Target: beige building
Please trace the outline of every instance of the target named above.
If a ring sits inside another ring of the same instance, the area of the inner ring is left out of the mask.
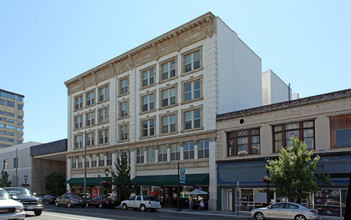
[[[67,177],[71,192],[82,193],[84,172],[86,169],[88,192],[95,195],[104,192],[100,182],[105,178],[105,170],[110,171],[116,169],[113,165],[122,152],[127,152],[131,169],[131,177],[140,187],[140,193],[157,195],[165,207],[174,207],[177,191],[177,165],[186,169],[186,180],[181,189],[182,205],[186,206],[188,193],[197,187],[210,193],[206,203],[210,209],[216,209],[217,199],[216,176],[216,114],[253,107],[262,106],[262,84],[261,59],[219,18],[209,12],[199,17],[69,80],[65,82],[68,92],[68,130]],[[84,150],[86,146],[87,162],[84,164]]]
[[[345,90],[254,108],[217,115],[217,139],[216,146],[217,180],[219,204],[218,210],[233,210],[237,208],[248,211],[255,207],[259,207],[266,203],[267,184],[261,180],[266,174],[265,164],[268,157],[274,159],[278,157],[281,148],[289,146],[291,136],[297,137],[306,143],[308,148],[321,157],[316,169],[316,173],[324,171],[331,176],[330,180],[334,183],[333,187],[323,188],[323,190],[312,195],[309,202],[323,215],[341,216],[345,209],[347,188],[349,183],[349,174],[351,170],[351,90]],[[284,198],[279,198],[271,190],[269,203],[280,201]],[[234,191],[239,186],[239,191],[236,197]],[[235,201],[240,201],[241,206],[237,207]]]
[[[23,99],[24,101],[24,96],[22,95],[0,89],[0,148],[4,148],[23,143],[24,127],[24,109],[23,111],[24,104]]]

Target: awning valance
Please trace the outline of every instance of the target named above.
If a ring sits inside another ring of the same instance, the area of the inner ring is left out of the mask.
[[[106,177],[88,177],[90,178],[86,178],[86,185],[89,186],[101,186],[102,184],[102,182],[106,182]],[[83,186],[84,184],[84,178],[71,178],[65,182],[65,184],[69,183],[70,186]],[[110,181],[113,179],[110,177],[108,177],[108,181]]]
[[[135,183],[140,186],[146,185],[149,186],[168,186],[172,185],[173,186],[177,185],[178,177],[177,175],[157,175],[153,176],[137,176],[131,180]],[[206,186],[204,185],[209,185],[209,174],[186,174],[185,182],[186,183],[181,185],[201,185]]]

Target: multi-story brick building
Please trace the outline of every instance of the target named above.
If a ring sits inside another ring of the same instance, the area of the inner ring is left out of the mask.
[[[8,147],[19,144],[23,143],[24,127],[24,109],[23,111],[24,104],[23,99],[24,101],[24,96],[22,95],[0,89],[0,148]]]
[[[140,187],[141,193],[158,194],[164,206],[174,206],[173,202],[177,183],[177,164],[186,169],[186,181],[181,193],[185,198],[195,186],[209,192],[209,209],[215,209],[217,196],[216,179],[216,114],[248,108],[262,105],[262,83],[261,60],[222,20],[211,13],[207,13],[199,17],[69,80],[64,83],[68,89],[68,137],[67,178],[73,192],[82,191],[84,170],[86,170],[88,191],[94,193],[99,189],[98,177],[102,178],[106,169],[112,170],[121,152],[127,152],[131,169],[131,177]],[[86,146],[87,164],[84,163],[84,150]]]
[[[321,158],[317,165],[316,174],[322,171],[331,176],[330,180],[335,185],[326,187],[322,185],[322,191],[314,193],[306,202],[318,209],[321,215],[341,216],[345,209],[349,176],[351,169],[351,111],[350,107],[351,97],[351,90],[345,90],[284,102],[217,115],[217,140],[216,145],[217,169],[218,203],[219,210],[234,210],[238,208],[247,211],[266,204],[267,183],[262,181],[266,173],[265,165],[268,158],[277,159],[281,148],[287,148],[290,144],[290,137],[294,136],[305,142],[308,149],[313,151],[314,156],[318,154]],[[271,185],[269,203],[280,201],[285,198],[279,198],[274,192],[274,186]],[[235,189],[239,188],[239,192],[235,195]]]

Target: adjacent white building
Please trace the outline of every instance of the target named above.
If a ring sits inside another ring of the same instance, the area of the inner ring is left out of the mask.
[[[30,148],[37,145],[42,144],[37,142],[27,142],[25,143],[12,146],[14,147],[0,149],[0,160],[2,163],[2,170],[6,171],[9,175],[9,179],[12,183],[12,186],[20,186],[25,183],[29,184],[29,187],[32,187],[32,162],[30,154]],[[27,180],[25,182],[25,176],[27,176]]]

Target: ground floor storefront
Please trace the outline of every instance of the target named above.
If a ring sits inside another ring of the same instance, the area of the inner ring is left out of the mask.
[[[262,207],[267,205],[267,197],[269,204],[279,202],[288,201],[288,198],[276,196],[274,185],[264,182],[263,178],[267,173],[265,166],[266,162],[263,158],[258,160],[246,160],[221,163],[217,163],[217,209],[224,211],[251,211],[252,209]],[[351,169],[351,155],[323,155],[320,160],[317,166],[316,173],[323,171],[330,176],[330,180],[334,186],[320,186],[321,190],[315,193],[311,193],[309,197],[299,203],[303,205],[319,210],[320,215],[329,216],[334,216],[343,217],[345,210],[349,180],[349,172]],[[269,195],[266,194],[269,189]]]
[[[105,178],[99,177],[95,178],[89,177],[87,178],[86,179],[86,188],[87,198],[93,198],[99,196],[104,196],[113,197],[111,185],[111,177]],[[84,178],[71,178],[65,182],[67,191],[76,194],[83,196],[84,194]]]
[[[137,194],[150,195],[156,197],[161,203],[162,207],[177,208],[178,206],[178,184],[177,186],[178,176],[176,175],[160,175],[156,176],[136,176],[132,181],[138,186],[138,190]],[[185,184],[180,184],[179,186],[180,208],[182,209],[189,208],[189,197],[192,196],[193,205],[192,209],[198,209],[200,201],[204,199],[205,205],[205,209],[208,209],[208,204],[209,194],[199,195],[190,195],[190,191],[191,192],[196,189],[201,189],[202,191],[209,192],[209,174],[186,174],[185,180],[186,178]]]

